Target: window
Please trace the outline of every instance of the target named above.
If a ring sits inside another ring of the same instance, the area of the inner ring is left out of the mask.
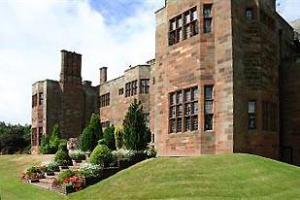
[[[204,86],[204,98],[205,96],[204,109],[205,116],[204,123],[204,129],[205,131],[209,130],[213,130],[213,126],[214,106],[214,102],[213,85],[206,85],[208,86]]]
[[[133,96],[137,94],[137,80],[135,80],[130,82],[129,82],[125,84],[125,97]]]
[[[253,8],[246,8],[245,13],[246,18],[249,22],[250,21],[254,19],[254,13]]]
[[[102,128],[106,128],[106,127],[110,126],[110,121],[103,121],[105,122],[101,122],[101,126]]]
[[[110,104],[110,93],[105,93],[107,94],[104,94],[100,96],[100,108],[103,107],[109,106]]]
[[[37,129],[36,128],[32,128],[31,141],[32,139],[32,146],[37,146]]]
[[[37,94],[36,94],[32,96],[32,107],[36,107],[37,105]]]
[[[256,129],[256,101],[252,100],[253,101],[249,101],[248,104],[248,129]]]
[[[263,130],[268,131],[276,131],[276,105],[275,103],[271,103],[266,101],[263,101],[262,104],[262,118]]]
[[[43,133],[43,127],[39,127],[38,130],[39,130],[38,133],[38,141],[39,141],[38,143],[40,146],[41,142],[41,141]]]
[[[203,26],[204,25],[203,29],[204,33],[210,33],[212,30],[212,4],[204,4],[203,13],[204,18],[204,22]]]
[[[119,95],[123,95],[124,93],[124,88],[120,88],[119,91]]]
[[[192,88],[187,89],[174,92],[169,94],[169,132],[172,133],[191,131],[198,130],[198,90],[197,86]]]
[[[148,94],[149,92],[149,79],[141,79],[140,82],[140,93],[144,94]]]
[[[198,22],[197,11],[196,7],[195,7],[191,9],[176,17],[175,17],[169,21],[169,44],[170,46],[195,35],[198,34]]]
[[[43,105],[44,100],[44,96],[42,92],[40,92],[39,95],[39,105]]]
[[[149,129],[150,126],[150,114],[148,113],[144,113],[144,117],[146,125]]]

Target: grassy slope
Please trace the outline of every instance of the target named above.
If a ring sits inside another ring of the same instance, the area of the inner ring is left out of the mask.
[[[60,195],[37,188],[33,186],[20,183],[18,179],[19,172],[23,167],[29,163],[30,159],[16,156],[8,156],[0,157],[0,190],[3,200],[11,199],[106,199],[198,199],[202,197],[201,199],[239,199],[243,198],[250,199],[287,199],[300,198],[300,168],[295,167],[285,164],[256,156],[241,154],[236,154],[232,155],[225,155],[196,157],[174,158],[160,158],[146,161],[126,170],[123,171],[112,177],[86,189],[71,195],[67,198],[65,198]],[[13,165],[19,161],[17,168]]]

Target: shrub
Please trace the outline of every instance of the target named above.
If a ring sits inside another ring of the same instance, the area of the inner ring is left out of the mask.
[[[113,157],[110,149],[105,145],[97,145],[96,147],[91,154],[90,158],[90,162],[93,164],[101,165],[105,166],[109,166],[109,164],[113,161]]]
[[[62,171],[64,172],[59,173],[58,177],[58,181],[60,184],[64,183],[64,180],[73,176],[75,176],[75,173],[71,170],[67,169],[69,170]]]
[[[115,131],[114,136],[115,134],[114,138],[115,136],[115,141],[116,147],[117,149],[121,149],[123,146],[123,130],[120,128],[116,128]]]
[[[119,150],[112,151],[113,156],[119,159],[119,160],[122,159],[129,159],[130,156],[129,155],[130,151],[125,149],[117,149]]]
[[[151,147],[145,150],[145,153],[149,159],[150,158],[156,157],[157,153],[155,149],[153,148],[155,147]]]
[[[150,131],[146,124],[145,116],[143,112],[143,107],[140,100],[139,102],[135,99],[134,98],[134,102],[129,106],[128,111],[123,122],[124,132],[124,138],[125,144],[128,149],[135,150],[143,150],[148,146],[146,145],[150,142],[151,136]]]
[[[83,165],[80,169],[79,173],[84,176],[84,177],[88,179],[89,178],[99,178],[101,175],[103,168],[104,167],[100,165],[90,164],[87,164]]]
[[[71,165],[72,161],[71,163],[71,159],[66,151],[59,149],[61,150],[59,150],[56,152],[54,161],[58,163],[58,164],[62,166],[66,166]]]
[[[147,157],[146,152],[144,151],[140,151],[133,150],[129,151],[128,155],[127,153],[129,161],[133,163],[139,162],[146,159]]]
[[[98,115],[94,114],[92,114],[89,124],[83,131],[81,135],[80,136],[80,142],[81,150],[86,151],[91,151],[97,146],[97,142],[101,139],[103,138],[102,128],[101,125],[100,120]]]
[[[71,151],[70,150],[69,155],[72,160],[85,160],[86,158],[85,153],[83,151],[79,150],[73,150],[75,151]]]
[[[63,141],[65,141],[60,138],[60,132],[58,124],[55,124],[52,129],[52,131],[50,135],[43,135],[41,141],[40,149],[41,153],[46,154],[52,154],[56,152],[59,148],[60,143]]]
[[[52,162],[48,164],[47,167],[47,172],[54,172],[59,171],[59,164],[56,162]]]
[[[115,140],[114,133],[115,129],[113,125],[111,126],[107,126],[105,130],[104,131],[103,138],[105,142],[105,143],[111,150],[115,150],[116,149]]]

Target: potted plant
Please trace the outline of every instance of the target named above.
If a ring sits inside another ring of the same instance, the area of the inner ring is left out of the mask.
[[[77,164],[83,162],[81,161],[86,159],[86,156],[84,152],[79,150],[72,150],[74,151],[70,151],[69,154],[69,155],[72,160],[72,162],[74,166],[77,165]]]

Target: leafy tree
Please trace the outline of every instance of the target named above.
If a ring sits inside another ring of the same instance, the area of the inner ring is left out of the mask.
[[[28,150],[30,150],[31,140],[31,126],[29,125],[22,125],[18,124],[14,125],[10,124],[6,124],[5,122],[0,122],[0,152],[4,154],[5,153],[14,154],[12,153],[20,152],[18,153],[23,152],[28,153]]]
[[[150,131],[146,124],[145,116],[143,112],[143,107],[141,101],[136,101],[138,100],[134,99],[134,102],[129,106],[128,111],[123,122],[124,132],[124,138],[125,144],[128,149],[135,150],[142,150],[146,148],[151,139],[151,136]]]
[[[112,150],[115,150],[116,149],[115,140],[114,134],[115,128],[112,124],[110,127],[110,125],[106,127],[104,131],[103,137],[106,145]]]
[[[117,149],[121,149],[123,146],[123,130],[120,128],[116,128],[115,131],[115,139],[116,147]]]
[[[99,140],[103,138],[103,134],[101,125],[99,117],[97,114],[92,114],[89,124],[83,131],[80,137],[80,142],[81,150],[86,151],[92,151],[97,145]]]

